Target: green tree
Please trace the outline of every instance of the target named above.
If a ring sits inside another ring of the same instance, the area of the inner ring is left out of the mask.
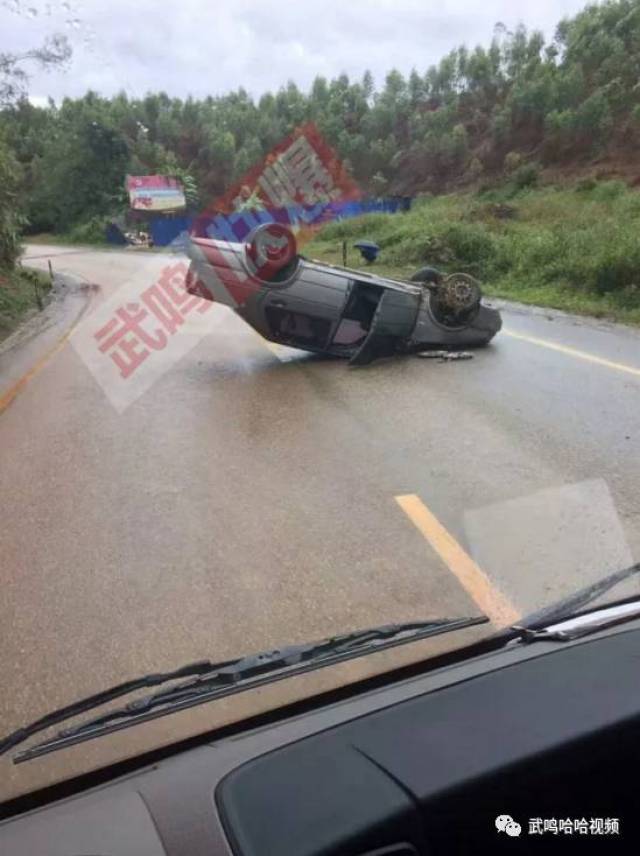
[[[407,78],[393,69],[376,90],[370,71],[352,81],[346,73],[330,80],[318,76],[306,93],[292,82],[255,100],[243,88],[225,95],[180,99],[161,92],[134,99],[122,92],[109,99],[92,94],[40,109],[17,97],[31,62],[53,63],[65,61],[65,42],[50,43],[45,52],[0,56],[0,128],[18,166],[18,192],[34,228],[61,228],[121,205],[123,173],[161,172],[182,177],[190,204],[206,205],[228,189],[296,126],[312,118],[328,141],[335,146],[362,187],[374,188],[382,175],[392,193],[395,187],[441,189],[463,177],[500,170],[508,152],[527,160],[532,154],[549,161],[586,157],[611,145],[611,152],[627,151],[633,158],[639,133],[636,113],[640,103],[640,0],[604,0],[561,22],[548,45],[540,32],[497,25],[488,45],[453,47],[435,67],[413,70]]]
[[[607,96],[602,90],[598,90],[585,99],[576,111],[575,126],[577,131],[593,142],[600,142],[608,135],[613,123],[611,110]]]
[[[22,54],[17,54],[6,52],[0,54],[0,107],[12,104],[26,97],[29,78],[28,67],[34,65],[44,70],[65,65],[70,60],[72,53],[71,47],[65,35],[56,34],[46,39],[41,47],[30,50]]]
[[[39,228],[64,231],[83,220],[96,216],[108,215],[124,204],[124,181],[129,162],[129,150],[121,133],[109,124],[104,102],[91,93],[79,102],[65,101],[59,112],[39,163],[30,209],[30,217]]]
[[[18,161],[3,140],[0,137],[0,267],[12,267],[17,259],[20,251],[20,235],[24,222],[24,217],[20,210],[18,195],[20,181]]]
[[[374,79],[372,73],[368,70],[366,70],[363,75],[362,82],[362,89],[363,95],[368,103],[372,97],[374,93],[375,89]]]

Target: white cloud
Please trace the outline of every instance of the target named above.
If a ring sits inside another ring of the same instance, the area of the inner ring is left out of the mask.
[[[39,2],[35,0],[0,0],[0,50],[28,50],[56,31],[66,32],[74,46],[74,59],[67,73],[33,74],[31,91],[55,96],[80,95],[90,86],[108,95],[122,88],[134,95],[160,90],[179,96],[219,94],[242,86],[257,96],[293,80],[305,89],[318,73],[332,78],[344,71],[358,79],[368,67],[379,83],[393,66],[406,73],[414,67],[422,72],[458,44],[488,43],[497,20],[513,28],[520,20],[531,28],[541,28],[550,36],[560,18],[580,10],[584,0],[540,0],[535,4],[505,0],[488,0],[481,4],[465,0],[350,0],[300,0],[294,3],[270,0],[237,0],[233,3],[188,0],[167,4],[150,0],[97,2]]]

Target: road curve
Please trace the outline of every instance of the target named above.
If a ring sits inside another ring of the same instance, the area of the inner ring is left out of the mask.
[[[503,306],[504,331],[471,361],[443,364],[414,357],[384,361],[356,371],[342,362],[274,349],[224,309],[214,328],[120,413],[115,409],[75,348],[67,343],[44,363],[0,416],[1,687],[0,718],[4,732],[56,706],[135,674],[167,668],[205,656],[217,658],[382,623],[478,613],[493,595],[517,616],[532,612],[640,557],[640,331],[545,311]],[[100,303],[143,269],[151,282],[167,258],[130,251],[78,250],[31,245],[25,262],[44,267],[50,257],[55,268],[101,286]],[[90,747],[15,770],[2,758],[2,798],[119,753]],[[415,496],[470,561],[471,577],[457,573],[455,554],[442,552],[396,498]],[[153,739],[171,739],[166,720],[152,731]],[[244,709],[240,703],[221,709],[226,717]]]

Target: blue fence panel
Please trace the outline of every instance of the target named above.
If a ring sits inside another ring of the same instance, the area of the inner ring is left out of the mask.
[[[112,222],[106,225],[105,236],[108,243],[119,245],[127,245],[127,240],[122,229],[118,223]]]
[[[159,217],[151,219],[150,230],[155,246],[166,246],[173,243],[180,245],[197,221],[199,235],[215,239],[236,242],[244,242],[252,230],[261,223],[276,222],[294,226],[305,224],[319,224],[338,219],[346,219],[368,213],[395,213],[407,211],[411,208],[412,199],[408,197],[392,197],[384,199],[375,199],[341,202],[319,203],[314,206],[292,206],[288,208],[237,212],[230,214],[215,214],[207,221],[190,216],[174,217]]]
[[[185,216],[181,217],[163,217],[153,218],[150,223],[150,232],[155,246],[166,246],[174,242],[178,241],[183,233],[188,233],[193,222],[193,217]]]

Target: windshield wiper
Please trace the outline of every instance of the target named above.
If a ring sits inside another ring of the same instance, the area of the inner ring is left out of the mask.
[[[606,604],[586,612],[580,611],[585,607],[622,582],[634,576],[640,575],[640,562],[614,573],[576,592],[555,604],[532,615],[510,628],[522,642],[529,643],[537,641],[569,641],[580,638],[601,629],[628,621],[640,614],[640,604],[636,598],[630,603]]]
[[[538,626],[574,617],[581,609],[600,597],[619,584],[636,575],[640,575],[640,561],[626,568],[617,571],[583,588],[576,591],[569,596],[543,609],[529,615],[521,621],[521,625],[528,627]]]
[[[436,635],[489,622],[486,616],[448,619],[388,625],[328,638],[318,642],[284,647],[215,664],[208,661],[193,663],[171,672],[147,675],[118,685],[50,713],[0,740],[0,755],[36,734],[64,721],[139,689],[159,685],[185,677],[191,679],[134,700],[120,708],[112,709],[99,716],[59,732],[53,737],[17,754],[13,759],[14,763],[20,763],[74,744],[203,703],[318,668]]]
[[[535,629],[514,624],[511,629],[517,633],[521,641],[527,644],[538,641],[555,641],[564,642],[571,641],[585,637],[604,629],[620,625],[640,617],[640,602],[636,601],[600,607],[590,612],[580,614],[572,618],[553,623],[547,627]]]

